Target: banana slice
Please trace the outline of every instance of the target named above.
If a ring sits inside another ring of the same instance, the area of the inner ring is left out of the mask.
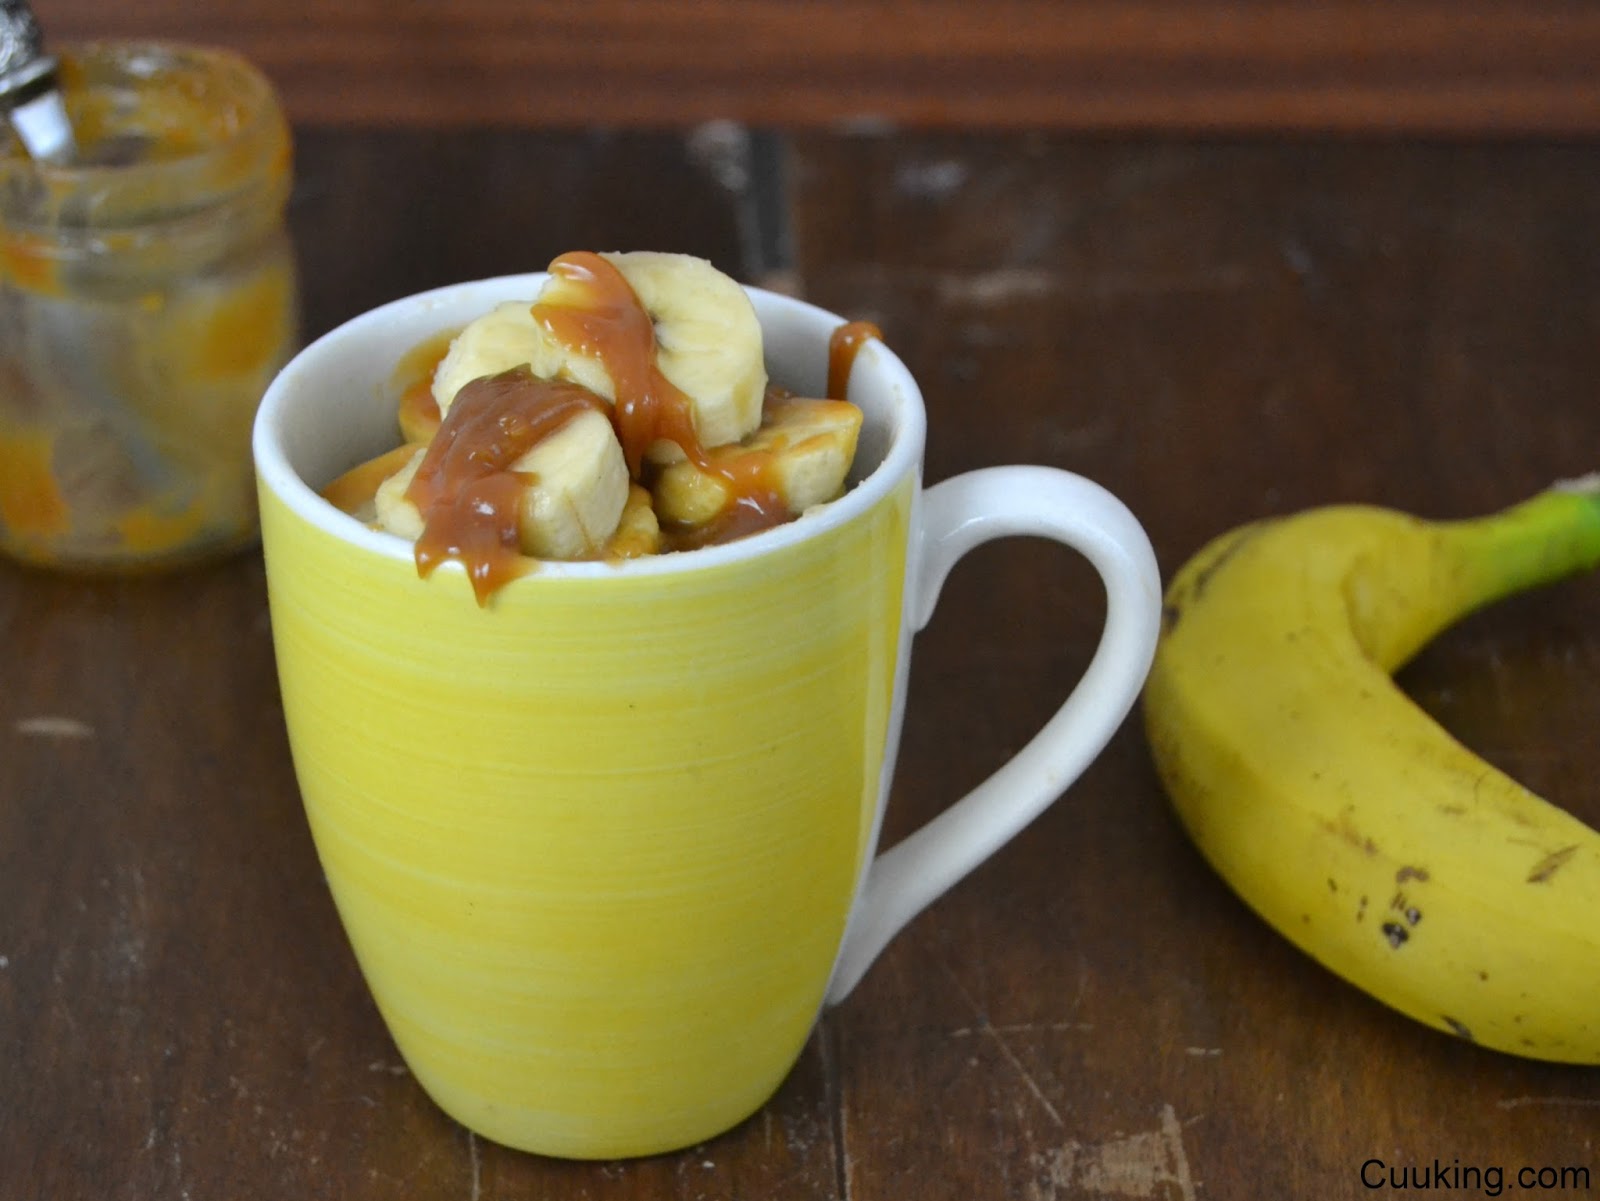
[[[322,490],[322,497],[342,511],[366,523],[377,521],[376,498],[378,490],[395,475],[397,470],[402,470],[416,458],[416,452],[427,448],[421,443],[409,442],[363,462],[337,478]]]
[[[457,391],[470,380],[526,364],[539,378],[562,378],[579,384],[615,403],[618,385],[595,339],[574,337],[567,315],[602,317],[607,306],[639,304],[654,333],[656,370],[688,399],[694,435],[705,449],[736,442],[758,428],[767,379],[760,326],[749,298],[735,281],[704,260],[689,255],[654,252],[563,255],[552,264],[552,276],[533,303],[506,302],[467,326],[457,338],[435,374],[433,389],[440,411],[447,411]],[[628,288],[620,297],[608,268],[614,269]],[[651,457],[681,458],[658,443]]]
[[[654,485],[655,508],[660,521],[679,527],[700,527],[718,519],[736,502],[741,490],[755,488],[775,494],[791,515],[839,496],[854,455],[863,417],[862,410],[845,401],[792,398],[770,402],[760,428],[737,447],[724,447],[710,454],[710,471],[684,460],[661,469]]]
[[[759,427],[767,380],[760,325],[749,297],[735,281],[705,260],[686,255],[645,251],[601,256],[621,272],[655,325],[657,365],[663,376],[690,399],[696,436],[706,449],[740,441]]]
[[[615,533],[606,549],[607,558],[629,559],[662,553],[662,539],[660,526],[654,510],[650,492],[639,484],[630,485],[628,498]]]
[[[418,446],[401,468],[378,485],[373,500],[375,523],[379,528],[412,541],[420,537],[424,527],[424,520],[419,508],[404,495],[427,452],[427,446]]]
[[[592,557],[602,552],[616,530],[629,496],[630,478],[621,448],[606,414],[591,410],[579,415],[519,459],[516,469],[534,477],[523,497],[519,536],[524,554],[540,559],[576,559]]]
[[[520,550],[529,557],[557,560],[587,559],[604,552],[617,529],[629,496],[630,482],[620,446],[605,415],[597,410],[581,412],[518,459],[511,470],[528,478],[517,515]],[[377,488],[374,502],[377,522],[381,528],[414,541],[422,535],[426,518],[406,493],[428,450],[420,447],[400,470]]]
[[[520,366],[527,366],[535,376],[545,379],[557,378],[567,358],[567,351],[549,336],[533,316],[530,301],[503,302],[470,323],[456,336],[435,372],[432,388],[434,399],[441,414],[446,414],[459,390],[474,379],[495,375]]]

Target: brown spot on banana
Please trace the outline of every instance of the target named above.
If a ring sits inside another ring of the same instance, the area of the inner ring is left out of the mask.
[[[1217,549],[1215,556],[1190,578],[1168,592],[1162,612],[1162,633],[1169,633],[1180,623],[1184,608],[1202,597],[1211,579],[1242,547],[1256,536],[1265,522],[1256,522],[1235,529],[1224,535],[1225,543]]]
[[[1336,836],[1369,857],[1376,856],[1379,848],[1372,838],[1363,834],[1356,826],[1349,810],[1341,810],[1338,821],[1324,819],[1320,823],[1327,832]]]
[[[1547,855],[1532,869],[1527,877],[1526,882],[1534,884],[1547,882],[1580,848],[1575,844],[1560,849]]]
[[[1412,904],[1403,892],[1395,895],[1390,902],[1390,909],[1402,916],[1408,925],[1414,927],[1419,923],[1422,917],[1422,911]]]

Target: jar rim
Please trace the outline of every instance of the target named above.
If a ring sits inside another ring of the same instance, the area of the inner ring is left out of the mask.
[[[99,40],[66,44],[56,54],[62,70],[69,74],[77,67],[121,67],[130,78],[151,78],[158,70],[191,67],[201,68],[216,76],[219,84],[228,88],[228,97],[245,119],[225,137],[188,152],[160,160],[143,161],[132,166],[139,171],[159,171],[219,155],[256,134],[264,126],[282,121],[273,86],[258,66],[236,52],[221,47],[150,39],[132,40]],[[130,171],[127,165],[38,161],[25,156],[0,159],[0,165],[23,167],[53,179],[94,178]]]
[[[108,198],[133,192],[154,203],[134,225],[165,219],[194,207],[209,207],[255,187],[289,149],[289,130],[271,82],[259,68],[238,53],[219,47],[155,40],[109,40],[67,44],[57,52],[71,109],[76,76],[85,73],[82,95],[126,80],[132,86],[167,75],[193,90],[198,107],[218,109],[194,147],[182,146],[159,156],[127,163],[45,162],[29,157],[13,133],[9,153],[0,148],[0,224],[14,230],[60,228],[49,212],[59,212],[70,198]],[[105,212],[112,227],[125,222]],[[44,212],[36,206],[48,196]]]

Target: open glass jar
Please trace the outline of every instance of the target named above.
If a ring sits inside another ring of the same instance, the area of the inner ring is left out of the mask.
[[[65,49],[60,55],[62,90],[79,149],[66,166],[34,162],[14,135],[0,144],[0,550],[34,563],[73,568],[127,568],[212,557],[253,541],[257,529],[249,430],[265,387],[299,342],[297,283],[284,217],[291,176],[291,135],[271,85],[252,65],[225,51],[161,44],[105,43]]]

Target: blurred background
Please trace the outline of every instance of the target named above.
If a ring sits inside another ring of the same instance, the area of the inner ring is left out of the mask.
[[[62,37],[166,37],[227,45],[258,61],[278,82],[293,118],[315,125],[678,126],[715,118],[807,128],[847,121],[1099,129],[1506,133],[1592,133],[1600,106],[1600,14],[1592,5],[1551,0],[1407,0],[1379,5],[1356,0],[1096,0],[1067,4],[1046,0],[711,0],[457,0],[345,0],[337,5],[304,0],[135,0],[113,7],[91,0],[40,0],[35,11],[49,34]]]
[[[335,5],[303,0],[137,0],[113,7],[94,0],[39,0],[34,9],[51,41],[149,37],[229,46],[258,63],[276,84],[300,140],[296,224],[362,230],[351,264],[361,285],[336,312],[308,279],[308,333],[373,302],[446,280],[443,266],[485,273],[540,267],[567,246],[540,236],[546,229],[608,245],[619,228],[641,244],[703,253],[746,280],[831,293],[818,265],[887,214],[953,229],[994,204],[1032,209],[1032,225],[965,257],[968,270],[1025,272],[973,282],[1010,293],[1050,290],[1051,252],[1061,241],[1059,188],[1092,189],[1099,163],[1081,159],[1083,144],[1137,138],[1143,175],[1172,173],[1163,141],[1256,138],[1565,140],[1600,133],[1600,9],[1579,2],[1305,0],[1199,3],[1188,0],[998,0],[538,0],[349,0]],[[398,204],[437,210],[430,245],[386,246],[384,210],[349,211],[335,178],[383,177]],[[859,304],[875,270],[904,265],[870,254],[849,284]],[[452,229],[448,216],[473,194],[475,229]],[[476,242],[485,258],[461,257],[463,240]],[[1010,170],[987,170],[1001,145]],[[500,217],[515,239],[482,227]],[[914,146],[893,136],[916,130]]]

